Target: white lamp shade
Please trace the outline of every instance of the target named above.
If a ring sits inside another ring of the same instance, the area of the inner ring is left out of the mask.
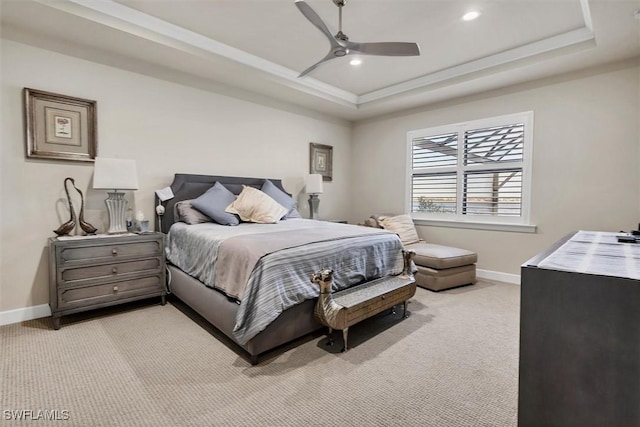
[[[95,160],[93,183],[93,189],[134,190],[138,189],[138,180],[135,160],[123,159],[117,159],[96,157]]]
[[[322,175],[318,174],[311,174],[307,176],[305,183],[306,189],[306,194],[318,194],[323,193],[323,184]]]

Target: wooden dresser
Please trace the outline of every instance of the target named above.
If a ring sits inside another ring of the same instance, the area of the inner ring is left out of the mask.
[[[580,231],[567,236],[548,249],[525,263],[521,271],[521,299],[518,427],[563,426],[598,427],[603,426],[640,427],[640,245],[633,243],[617,243],[616,233]]]
[[[112,236],[104,235],[80,237],[54,237],[49,239],[50,267],[50,303],[55,329],[59,329],[61,316],[156,296],[160,296],[164,306],[166,297],[165,274],[164,235],[156,232],[138,235],[134,234]]]

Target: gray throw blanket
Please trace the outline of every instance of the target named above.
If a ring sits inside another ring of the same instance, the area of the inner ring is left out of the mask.
[[[229,296],[242,300],[249,278],[259,259],[268,254],[285,249],[289,249],[313,243],[344,239],[359,236],[364,236],[388,233],[382,230],[362,227],[346,226],[342,224],[319,223],[316,228],[308,228],[295,233],[289,230],[258,234],[243,235],[227,239],[220,246],[218,250],[218,256],[214,267],[216,280],[215,287],[222,290]]]

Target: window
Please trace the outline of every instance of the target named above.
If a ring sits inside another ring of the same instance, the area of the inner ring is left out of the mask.
[[[529,216],[530,171],[533,112],[516,114],[408,132],[409,156],[410,197],[408,201],[409,209],[415,219],[452,221],[471,223],[512,224],[528,224]]]

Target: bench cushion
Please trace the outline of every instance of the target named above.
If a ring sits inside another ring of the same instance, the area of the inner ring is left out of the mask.
[[[422,242],[410,244],[405,246],[406,249],[415,251],[415,255],[413,260],[416,265],[427,267],[439,270],[463,266],[473,264],[477,261],[477,253],[468,250]]]

